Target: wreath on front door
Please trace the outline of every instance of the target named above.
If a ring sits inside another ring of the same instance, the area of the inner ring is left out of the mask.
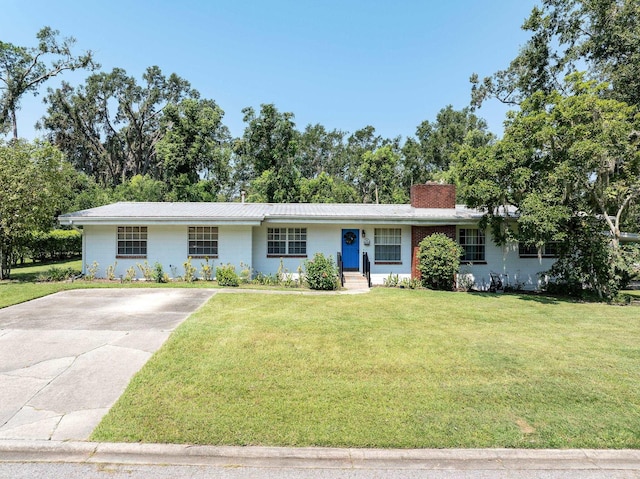
[[[353,244],[354,243],[356,239],[356,235],[354,232],[350,231],[349,231],[345,233],[344,238],[346,244],[349,245]]]

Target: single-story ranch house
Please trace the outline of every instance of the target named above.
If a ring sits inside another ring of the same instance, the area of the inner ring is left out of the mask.
[[[345,271],[363,271],[363,257],[369,258],[372,284],[381,284],[391,274],[404,278],[415,276],[416,249],[420,241],[430,234],[441,232],[456,240],[464,249],[461,272],[470,275],[479,289],[487,289],[491,282],[490,272],[502,275],[504,284],[532,289],[539,288],[539,273],[550,268],[554,260],[551,248],[542,252],[512,244],[498,247],[478,225],[483,213],[455,203],[455,185],[429,183],[412,187],[410,204],[271,204],[242,202],[230,203],[150,203],[122,202],[63,215],[59,219],[62,224],[83,227],[83,269],[95,262],[99,265],[97,277],[105,277],[107,268],[117,263],[114,275],[121,276],[129,268],[145,261],[152,265],[160,262],[165,272],[183,274],[183,264],[189,256],[197,270],[206,257],[216,265],[230,263],[238,269],[249,265],[254,273],[273,274],[283,264],[288,271],[295,273],[304,262],[318,252],[335,258],[341,253]]]

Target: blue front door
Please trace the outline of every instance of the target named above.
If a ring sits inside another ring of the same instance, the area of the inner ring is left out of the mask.
[[[359,271],[359,230],[355,229],[342,229],[342,252],[343,268],[346,270]]]

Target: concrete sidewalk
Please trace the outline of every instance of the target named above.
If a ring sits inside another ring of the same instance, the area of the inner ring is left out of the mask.
[[[561,471],[640,471],[640,450],[533,450],[511,449],[391,449],[364,449],[257,447],[209,446],[76,442],[0,440],[0,462],[51,462],[156,465],[190,465],[226,467],[292,468],[305,469],[448,470],[518,471],[527,470]]]

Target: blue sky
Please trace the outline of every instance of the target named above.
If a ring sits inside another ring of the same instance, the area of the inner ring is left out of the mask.
[[[235,136],[243,134],[242,108],[252,106],[257,110],[262,103],[274,103],[279,110],[293,112],[298,129],[317,123],[349,133],[370,124],[384,137],[412,136],[422,120],[434,120],[438,111],[450,103],[456,110],[468,105],[470,97],[469,76],[476,71],[481,77],[506,67],[528,37],[519,27],[537,1],[533,0],[399,0],[391,1],[367,0],[274,0],[270,2],[201,0],[113,0],[106,2],[59,0],[4,0],[0,20],[0,40],[24,46],[35,46],[35,34],[45,24],[77,39],[76,51],[93,50],[104,72],[119,66],[138,79],[147,66],[158,65],[166,75],[174,72],[191,82],[204,98],[214,99],[225,112],[224,122]],[[30,138],[38,135],[31,126],[46,112],[40,98],[25,98],[18,116],[19,135]],[[487,119],[491,130],[500,135],[506,108],[494,101],[486,104],[477,114]],[[80,84],[88,73],[64,75],[71,84]]]

